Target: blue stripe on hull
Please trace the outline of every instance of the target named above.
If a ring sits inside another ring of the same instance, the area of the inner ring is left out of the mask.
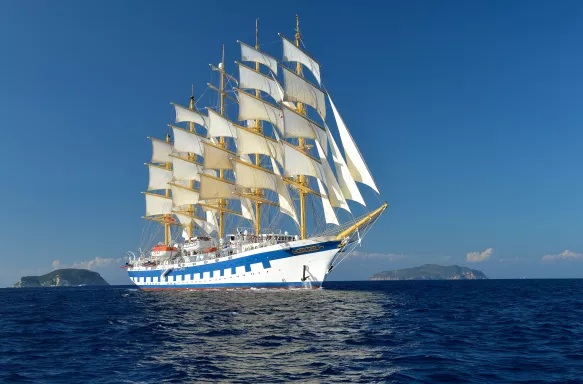
[[[245,283],[211,284],[182,284],[160,285],[137,286],[143,290],[202,290],[225,289],[230,289],[273,288],[279,289],[300,288],[309,288],[316,289],[321,287],[321,284],[307,284],[300,282],[277,282],[271,283],[265,282],[263,283]]]
[[[215,272],[219,272],[217,275],[223,276],[226,269],[230,269],[232,274],[236,274],[236,268],[241,266],[245,267],[245,272],[251,272],[251,264],[260,264],[266,269],[271,268],[270,261],[292,257],[301,255],[293,253],[299,249],[311,246],[300,246],[285,250],[277,250],[254,254],[230,260],[224,260],[220,261],[212,260],[208,260],[203,264],[194,266],[184,267],[170,271],[164,278],[162,282],[168,282],[168,277],[173,276],[181,276],[198,274],[201,280],[204,272],[209,272],[212,278]],[[146,278],[148,277],[152,278],[156,277],[160,278],[165,269],[151,269],[153,270],[132,271],[128,270],[129,277],[137,278],[142,277]],[[340,241],[330,241],[314,245],[320,247],[316,252],[326,251],[332,249],[337,248]]]

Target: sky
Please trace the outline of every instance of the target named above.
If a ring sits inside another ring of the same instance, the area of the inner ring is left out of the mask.
[[[143,226],[144,199],[140,192],[147,187],[147,169],[142,164],[150,160],[151,145],[145,136],[162,137],[175,116],[169,101],[187,104],[192,85],[200,95],[212,77],[208,64],[220,62],[221,45],[225,43],[227,70],[234,71],[239,56],[237,39],[253,44],[255,19],[259,17],[262,49],[280,58],[279,32],[291,37],[298,12],[306,50],[322,64],[322,79],[361,150],[389,208],[354,253],[331,274],[329,279],[358,280],[383,270],[416,266],[427,263],[464,265],[484,271],[491,278],[550,278],[583,277],[583,25],[583,1],[398,1],[345,3],[304,1],[274,2],[112,1],[0,1],[0,108],[2,185],[0,189],[1,219],[0,287],[12,284],[24,275],[47,273],[55,268],[71,266],[95,269],[113,284],[130,283],[118,265],[125,251],[137,248]],[[361,186],[365,197],[375,196],[367,186]]]

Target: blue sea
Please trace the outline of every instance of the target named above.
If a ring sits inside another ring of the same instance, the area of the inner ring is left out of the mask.
[[[193,383],[223,382],[234,383],[323,382],[392,383],[583,383],[583,280],[486,280],[481,281],[397,281],[328,283],[324,289],[311,291],[294,290],[202,291],[143,292],[132,287],[15,289],[0,289],[0,383]]]

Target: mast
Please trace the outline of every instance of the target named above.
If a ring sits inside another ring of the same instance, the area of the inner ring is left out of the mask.
[[[164,217],[163,221],[164,227],[164,243],[165,245],[169,245],[170,241],[170,225],[171,215],[165,214]],[[166,198],[170,196],[170,190],[166,184],[165,194]],[[166,138],[166,143],[170,143],[171,137],[170,138],[170,133],[167,133]],[[166,170],[171,168],[171,163],[165,163]]]
[[[224,66],[225,60],[224,45],[223,43],[222,50],[222,58],[220,66],[220,113],[223,117],[225,113],[225,107],[224,103],[225,99],[225,77]],[[224,235],[224,209],[226,204],[224,199],[219,199],[219,207],[222,209],[219,209],[219,239],[222,239]],[[221,147],[226,148],[226,143],[225,138],[226,137],[222,136],[219,138]],[[219,173],[220,173],[220,178],[224,180],[224,171],[222,168]]]
[[[261,207],[262,203],[258,200],[255,200],[255,211],[256,215],[255,226],[255,231],[256,235],[260,235],[261,223]],[[258,26],[259,20],[257,17],[256,22],[256,34],[255,49],[259,50],[259,43],[258,36],[259,38]],[[255,121],[255,129],[258,133],[262,133],[260,122],[257,118]],[[255,154],[255,164],[260,167],[260,154]],[[255,71],[260,74],[260,66],[259,62],[255,62]],[[260,197],[263,195],[261,189],[257,188],[255,191],[257,196]],[[261,98],[261,94],[260,90],[256,89],[255,94],[257,98]]]
[[[300,196],[300,238],[303,239],[307,238],[306,231],[306,191],[301,187],[298,191]],[[296,14],[295,42],[296,47],[300,48],[301,37],[299,27],[299,16],[300,15]],[[298,112],[303,115],[306,115],[306,111],[301,102],[297,102],[297,108]],[[300,77],[302,73],[302,65],[299,61],[296,66],[296,72]],[[304,175],[299,175],[298,181],[301,185],[306,186],[306,180]],[[305,146],[304,138],[299,138],[299,148],[304,152]]]
[[[194,85],[192,85],[192,91],[190,99],[189,108],[190,110],[194,111],[195,102],[194,95]],[[191,221],[188,227],[188,234],[191,238],[193,236],[194,228],[194,227]],[[194,122],[189,122],[190,131],[191,133],[195,133],[195,127]],[[188,211],[192,217],[194,214],[194,207],[191,205],[188,210]],[[193,161],[195,160],[195,156],[194,152],[189,154],[189,159]],[[190,189],[194,189],[194,182],[192,179],[189,183],[189,185]]]

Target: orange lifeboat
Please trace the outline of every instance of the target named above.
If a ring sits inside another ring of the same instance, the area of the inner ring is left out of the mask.
[[[203,253],[205,253],[213,252],[217,251],[217,247],[210,247],[205,249],[204,248]]]

